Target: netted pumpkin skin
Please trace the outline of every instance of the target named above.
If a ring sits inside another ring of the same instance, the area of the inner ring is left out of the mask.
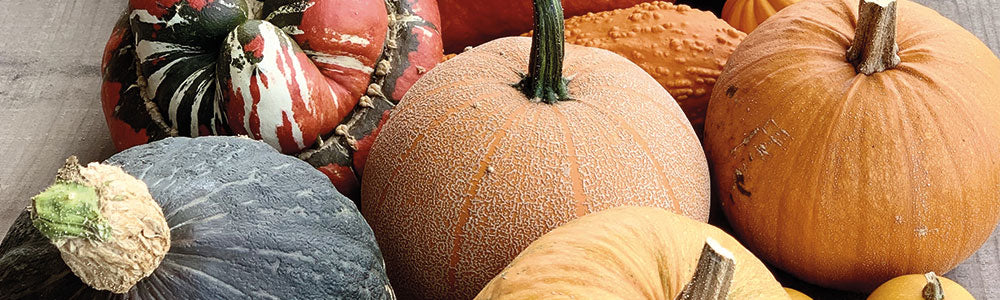
[[[735,268],[727,299],[788,299],[787,294],[761,261],[735,239],[718,228],[658,208],[642,207],[626,207],[609,209],[582,217],[553,230],[535,241],[523,251],[478,294],[476,300],[531,299],[674,299],[692,279],[706,238],[711,238],[732,254]]]
[[[710,12],[698,10],[685,5],[676,5],[670,2],[654,1],[626,8],[596,13],[590,13],[565,20],[565,37],[567,43],[609,50],[627,58],[652,76],[666,89],[682,108],[698,135],[702,134],[706,109],[715,83],[730,55],[746,35],[733,28]]]
[[[384,251],[390,276],[401,297],[452,298],[471,298],[486,282],[535,238],[570,220],[591,212],[624,205],[663,207],[698,220],[707,220],[709,188],[707,168],[697,137],[679,106],[659,84],[633,63],[609,51],[567,44],[563,72],[568,82],[570,100],[549,104],[527,98],[515,85],[527,74],[531,39],[514,37],[499,39],[456,56],[430,72],[415,85],[391,115],[377,139],[365,169],[361,207]]]

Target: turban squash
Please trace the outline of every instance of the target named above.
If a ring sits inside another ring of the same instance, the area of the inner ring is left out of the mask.
[[[530,1],[490,0],[438,0],[441,15],[446,17],[442,18],[442,31],[444,39],[445,50],[450,53],[458,53],[468,46],[475,46],[489,41],[496,38],[524,33],[532,28],[532,7]],[[562,4],[565,10],[565,16],[578,16],[593,12],[598,12],[630,7],[642,2],[648,2],[652,0],[565,0]]]
[[[629,59],[655,78],[679,104],[691,122],[697,134],[702,135],[705,115],[713,87],[729,56],[746,35],[733,28],[710,12],[694,9],[686,5],[675,5],[669,2],[653,1],[626,8],[568,18],[565,22],[565,38],[567,43],[610,50]]]
[[[721,205],[738,236],[762,258],[804,280],[827,287],[867,292],[889,279],[904,274],[948,271],[977,250],[993,231],[1000,216],[1000,87],[1000,60],[972,34],[932,10],[911,1],[864,0],[860,8],[857,0],[816,1],[806,0],[781,11],[750,34],[730,58],[710,101],[706,126],[705,147],[713,167],[713,180]]]
[[[326,173],[343,192],[351,194],[358,188],[353,156],[369,147],[372,139],[365,139],[374,129],[385,111],[391,108],[423,73],[440,61],[442,54],[436,5],[434,0],[199,0],[131,0],[127,12],[116,25],[104,52],[102,100],[112,139],[119,150],[166,137],[238,134],[260,139],[287,154],[297,154]]]
[[[660,206],[701,221],[707,220],[710,190],[707,165],[697,137],[679,106],[657,82],[633,63],[607,50],[563,44],[563,20],[558,0],[539,0],[539,23],[532,38],[516,37],[502,38],[467,51],[434,68],[411,89],[383,127],[367,162],[360,206],[384,249],[390,274],[400,296],[439,299],[469,299],[495,274],[531,241],[559,225],[590,212],[626,205]]]
[[[0,245],[0,294],[5,299],[240,299],[244,298],[373,299],[393,299],[381,255],[370,228],[351,201],[337,193],[327,178],[308,164],[278,152],[262,142],[236,137],[177,137],[135,147],[110,157],[104,164],[92,164],[82,169],[88,185],[75,187],[74,195],[83,195],[88,189],[102,198],[95,203],[85,204],[83,196],[58,198],[45,196],[51,189],[34,198],[32,209],[21,213]],[[61,211],[94,213],[57,214]],[[82,208],[100,207],[99,212]]]
[[[556,228],[532,243],[523,251],[478,294],[476,300],[501,299],[665,299],[789,299],[788,295],[760,260],[733,238],[718,228],[658,208],[642,207],[624,207],[593,213]],[[694,283],[695,274],[705,271],[703,243],[707,240],[714,240],[713,246],[720,254],[727,252],[732,263],[728,285],[714,288],[723,293],[720,297],[705,297],[683,298],[677,297]]]

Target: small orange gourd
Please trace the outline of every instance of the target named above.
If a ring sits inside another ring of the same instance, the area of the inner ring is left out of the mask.
[[[934,11],[911,1],[873,0],[858,0],[806,0],[781,11],[750,34],[732,55],[713,93],[706,122],[705,146],[713,166],[713,178],[722,207],[738,236],[761,258],[805,281],[832,288],[869,292],[879,284],[899,275],[932,271],[944,274],[976,251],[987,240],[1000,218],[1000,73],[1000,60],[975,36]]]
[[[462,53],[427,73],[406,95],[378,136],[365,169],[361,208],[374,231],[382,249],[394,287],[401,298],[468,299],[533,240],[565,222],[594,211],[626,205],[663,207],[697,220],[707,221],[710,185],[707,162],[692,127],[675,101],[653,78],[625,58],[601,49],[563,44],[563,20],[558,0],[536,0],[536,34],[533,38],[513,37],[496,40]]]
[[[627,8],[584,15],[570,18],[565,21],[565,37],[567,43],[610,50],[629,59],[655,78],[673,97],[685,112],[696,132],[701,135],[707,106],[713,87],[729,56],[746,35],[733,28],[710,12],[698,10],[685,5],[676,5],[670,2],[654,1]]]
[[[791,300],[812,300],[812,298],[805,294],[801,292],[794,289],[788,288],[784,288]]]
[[[728,0],[724,5],[722,11],[722,19],[737,29],[747,33],[753,31],[757,26],[782,9],[801,0]]]
[[[721,299],[768,299],[789,299],[788,295],[763,264],[734,238],[717,228],[658,208],[640,207],[627,207],[606,210],[588,215],[556,228],[535,241],[523,251],[478,294],[476,300],[531,299]],[[695,276],[721,270],[729,272],[731,277],[720,280],[725,283],[707,290],[720,293],[719,297],[682,298],[677,296],[686,291],[697,293],[696,289],[688,288],[705,282],[694,278],[718,278],[709,276]],[[705,262],[722,259],[714,268]]]
[[[925,274],[912,274],[900,276],[892,279],[881,285],[869,295],[868,300],[976,300],[964,287],[945,277],[937,276],[933,271]]]

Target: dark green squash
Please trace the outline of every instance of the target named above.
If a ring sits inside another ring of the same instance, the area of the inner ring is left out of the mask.
[[[153,198],[160,206],[170,228],[170,248],[157,268],[123,295],[96,290],[81,282],[61,258],[59,250],[33,226],[29,211],[25,211],[14,223],[0,246],[0,299],[95,299],[118,298],[141,299],[303,299],[393,299],[385,272],[382,257],[371,230],[351,201],[337,192],[325,176],[305,162],[279,153],[265,143],[237,137],[203,137],[199,138],[171,138],[123,151],[106,161],[145,182]]]

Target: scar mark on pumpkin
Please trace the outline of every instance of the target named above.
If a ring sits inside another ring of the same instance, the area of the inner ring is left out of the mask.
[[[739,192],[747,197],[750,197],[752,193],[746,189],[745,185],[744,187],[745,181],[745,177],[743,173],[739,169],[735,169],[735,182],[734,186]]]
[[[731,99],[735,96],[735,94],[738,90],[738,88],[732,85],[728,87],[726,91],[726,96]]]

